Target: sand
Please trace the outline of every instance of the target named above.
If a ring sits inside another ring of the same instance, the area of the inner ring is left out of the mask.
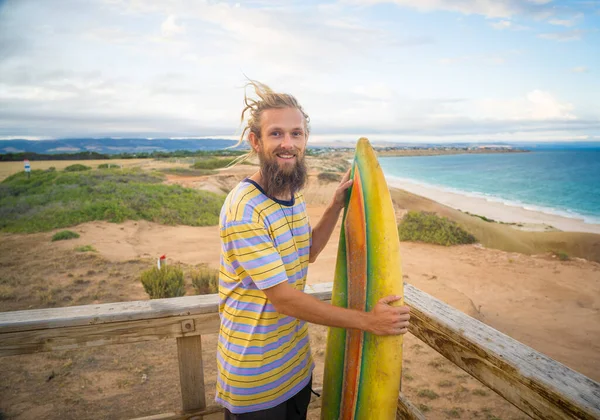
[[[509,223],[522,224],[516,228],[531,231],[549,231],[557,229],[562,231],[600,233],[600,224],[586,223],[583,219],[566,217],[509,205],[496,201],[489,200],[481,197],[468,196],[441,189],[412,182],[406,180],[388,179],[389,185],[430,199],[458,210],[467,211],[473,214],[481,215],[494,220]]]

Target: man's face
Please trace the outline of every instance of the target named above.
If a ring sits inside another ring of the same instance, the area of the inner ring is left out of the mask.
[[[261,138],[258,144],[258,153],[261,160],[265,160],[277,163],[278,167],[285,173],[291,173],[300,161],[304,158],[304,154],[307,140],[304,117],[299,109],[293,108],[286,108],[282,109],[270,109],[263,112],[261,116]]]
[[[293,108],[286,108],[282,109],[270,109],[263,112],[261,116],[261,138],[257,139],[251,132],[250,140],[253,147],[258,153],[267,193],[272,196],[277,196],[287,189],[293,193],[302,187],[306,179],[306,169],[304,157],[307,140],[307,135],[304,117],[300,110]]]

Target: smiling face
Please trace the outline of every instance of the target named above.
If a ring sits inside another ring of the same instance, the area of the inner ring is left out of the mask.
[[[260,119],[261,135],[259,139],[252,131],[249,135],[250,144],[257,153],[261,164],[261,184],[269,196],[276,198],[285,195],[290,198],[289,193],[293,194],[303,186],[306,180],[306,168],[304,158],[308,135],[307,133],[305,117],[299,109],[293,108],[278,108],[264,110],[261,114]]]

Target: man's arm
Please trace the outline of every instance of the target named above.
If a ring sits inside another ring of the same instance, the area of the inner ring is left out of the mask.
[[[319,221],[312,231],[312,241],[309,258],[309,262],[314,262],[329,240],[335,227],[341,211],[344,207],[346,198],[347,189],[351,186],[353,181],[350,178],[350,169],[344,176],[335,193],[332,201],[327,208]]]
[[[294,288],[286,282],[284,282],[263,291],[275,308],[277,312],[313,323],[333,327],[357,329],[369,332],[378,335],[395,335],[407,333],[410,316],[408,306],[390,306],[389,304],[401,298],[396,296],[389,296],[381,299],[371,312],[366,312],[338,307],[329,304]]]

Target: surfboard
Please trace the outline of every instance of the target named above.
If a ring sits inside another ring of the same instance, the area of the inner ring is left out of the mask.
[[[348,195],[340,237],[332,295],[332,305],[366,311],[371,311],[379,299],[391,295],[403,296],[403,285],[396,218],[388,187],[374,151],[367,138],[360,138],[357,144],[351,174],[354,181]],[[354,419],[395,419],[402,371],[402,336],[378,336],[358,330],[329,328],[324,371],[321,420]],[[392,305],[403,305],[404,298]]]

